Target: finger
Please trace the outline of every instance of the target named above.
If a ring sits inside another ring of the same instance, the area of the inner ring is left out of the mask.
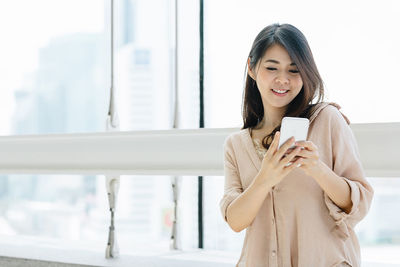
[[[314,151],[319,149],[318,148],[313,142],[310,142],[311,151],[312,150]]]
[[[300,147],[295,148],[290,154],[289,154],[282,159],[279,164],[280,167],[286,166],[288,163],[292,161],[299,152],[300,151]]]
[[[290,139],[285,142],[277,152],[275,156],[277,161],[281,161],[280,160],[288,149],[294,144],[294,139],[292,136]]]
[[[269,157],[271,158],[273,154],[274,154],[277,148],[279,141],[280,136],[280,132],[278,131],[277,131],[274,136],[273,140],[270,146],[265,155],[265,157]]]
[[[297,155],[289,162],[293,162],[300,158],[303,158]]]
[[[282,175],[285,177],[287,175],[293,170],[300,167],[298,166],[303,164],[303,160],[302,158],[298,158],[297,160],[293,162],[290,166],[284,167]]]
[[[296,146],[300,146],[305,148],[306,149],[310,151],[313,151],[317,149],[315,148],[317,148],[313,142],[309,141],[296,141],[295,144]]]
[[[303,147],[301,148],[306,149],[308,145],[306,142],[307,141],[296,141],[294,145],[299,147]]]
[[[275,134],[273,141],[271,145],[272,147],[272,145],[274,146],[274,150],[276,150],[278,148],[280,136],[280,132],[278,130]]]
[[[290,154],[295,148],[289,148],[285,153],[284,155]]]
[[[314,158],[316,157],[314,153],[314,152],[304,149],[305,150],[300,150],[298,154],[298,156],[305,158]]]

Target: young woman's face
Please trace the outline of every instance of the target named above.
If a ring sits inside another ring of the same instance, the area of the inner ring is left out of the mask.
[[[264,104],[270,107],[280,108],[288,105],[298,94],[301,90],[303,83],[302,79],[295,64],[294,64],[285,48],[281,45],[275,44],[268,48],[263,57],[259,61],[253,70],[249,70],[249,74],[256,82]],[[274,92],[274,90],[281,91],[279,92]]]

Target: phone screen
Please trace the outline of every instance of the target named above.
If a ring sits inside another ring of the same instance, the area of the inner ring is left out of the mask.
[[[284,117],[282,120],[280,133],[280,138],[278,147],[280,148],[282,144],[283,144],[289,139],[294,136],[295,140],[295,141],[306,140],[307,138],[309,125],[309,121],[307,118],[289,117]],[[295,146],[290,147],[294,149]]]

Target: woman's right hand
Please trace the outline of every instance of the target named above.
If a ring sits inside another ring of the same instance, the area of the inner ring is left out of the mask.
[[[231,228],[236,232],[240,232],[251,224],[256,216],[270,189],[284,179],[287,174],[297,166],[301,162],[302,158],[300,157],[289,166],[284,166],[287,164],[295,157],[300,150],[300,146],[290,152],[287,151],[293,143],[294,140],[289,140],[277,150],[280,133],[277,132],[267,152],[264,156],[260,170],[250,185],[234,200],[228,206],[226,210],[226,219]],[[287,156],[283,157],[286,152]]]
[[[262,184],[265,184],[272,188],[277,184],[281,182],[290,172],[300,164],[303,158],[299,157],[296,160],[292,161],[297,155],[301,148],[302,147],[297,147],[288,153],[289,148],[293,145],[295,141],[293,137],[288,140],[278,149],[278,145],[279,141],[280,133],[278,130],[275,134],[274,138],[262,161],[261,170],[260,168],[261,175],[259,175]],[[288,166],[284,166],[291,162],[293,163]]]

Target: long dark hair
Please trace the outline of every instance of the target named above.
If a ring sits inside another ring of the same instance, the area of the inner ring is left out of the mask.
[[[274,44],[278,44],[284,47],[287,51],[291,59],[297,66],[303,82],[303,86],[297,96],[291,101],[286,110],[284,116],[310,118],[312,111],[312,107],[324,100],[324,86],[313,57],[311,50],[305,37],[300,30],[289,24],[281,24],[275,23],[264,28],[256,37],[254,41],[248,57],[250,60],[250,69],[254,69],[259,61],[264,55],[267,49]],[[254,128],[264,118],[264,109],[261,96],[256,83],[246,71],[246,76],[242,108],[243,126],[241,129]],[[276,131],[280,130],[281,125],[278,125],[274,130],[262,139],[262,144],[264,148],[268,149]],[[312,101],[318,96],[317,102],[313,104]]]

